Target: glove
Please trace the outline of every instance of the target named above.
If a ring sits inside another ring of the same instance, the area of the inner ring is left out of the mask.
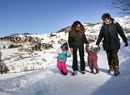
[[[96,43],[97,46],[100,46],[98,45],[100,44]]]
[[[128,46],[128,42],[125,42],[125,46],[127,47]]]

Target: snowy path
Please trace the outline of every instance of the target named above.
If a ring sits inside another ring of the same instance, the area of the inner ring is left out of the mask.
[[[119,52],[121,69],[120,68],[121,73],[120,75],[116,77],[112,74],[108,74],[107,71],[108,67],[107,62],[106,55],[104,51],[100,51],[98,55],[99,55],[98,66],[99,64],[99,70],[100,70],[99,74],[91,74],[89,73],[89,69],[86,65],[86,73],[87,74],[83,75],[79,72],[78,75],[74,76],[71,76],[72,69],[71,68],[71,60],[70,58],[67,62],[67,66],[69,70],[69,74],[66,76],[61,75],[56,67],[57,66],[52,66],[43,70],[41,70],[33,72],[23,73],[12,74],[6,75],[8,74],[2,75],[0,75],[1,79],[0,77],[0,95],[130,95],[130,67],[129,62],[130,64],[130,57],[129,59],[130,53],[130,49],[123,48],[122,51]]]

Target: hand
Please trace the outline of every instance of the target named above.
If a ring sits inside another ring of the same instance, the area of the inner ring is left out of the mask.
[[[70,48],[70,52],[72,55],[73,51],[73,48]]]
[[[127,47],[128,46],[128,42],[125,42],[125,46]]]
[[[96,44],[99,48],[99,44],[96,43]]]

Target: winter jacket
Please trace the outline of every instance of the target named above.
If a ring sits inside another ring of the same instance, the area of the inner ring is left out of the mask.
[[[126,44],[127,40],[127,39],[124,33],[123,32],[123,31],[120,25],[118,24],[120,23],[114,22],[110,23],[112,24],[106,25],[104,24],[101,28],[98,39],[97,40],[96,44],[97,44],[98,46],[103,38],[103,44],[104,50],[109,50],[120,49],[120,41],[118,37],[118,33]]]
[[[86,34],[80,35],[80,32],[76,31],[77,32],[76,35],[72,36],[71,37],[69,33],[68,41],[69,45],[70,48],[83,46],[85,44],[83,43],[88,44],[88,42],[85,35]]]
[[[58,58],[56,59],[62,62],[67,60],[68,59],[66,58],[71,56],[69,52],[67,51],[65,51],[60,48],[58,49],[57,49],[55,57]]]

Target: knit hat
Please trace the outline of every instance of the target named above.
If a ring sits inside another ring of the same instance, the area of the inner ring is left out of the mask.
[[[92,45],[90,48],[90,50],[94,53],[98,53],[98,52],[100,49],[100,47],[96,45]]]
[[[102,16],[102,20],[107,19],[105,18],[111,19],[111,15],[108,13],[104,13]]]

